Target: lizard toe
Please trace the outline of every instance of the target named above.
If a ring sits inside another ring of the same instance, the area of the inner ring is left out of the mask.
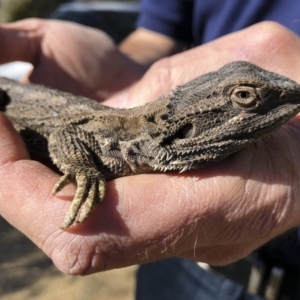
[[[89,169],[89,172],[78,172],[75,177],[77,184],[77,188],[75,196],[62,224],[61,228],[64,229],[70,226],[75,223],[80,223],[84,221],[91,213],[93,206],[97,204],[102,201],[105,195],[105,180],[101,173],[96,171],[92,172]]]
[[[55,184],[52,190],[52,194],[55,194],[60,191],[67,185],[74,180],[74,178],[71,173],[67,173],[60,177],[60,178]]]

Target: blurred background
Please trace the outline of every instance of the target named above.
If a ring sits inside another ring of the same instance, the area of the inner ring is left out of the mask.
[[[78,277],[66,275],[57,270],[50,259],[29,240],[22,234],[0,217],[0,299],[11,300],[27,299],[38,300],[67,299],[78,300],[85,299],[128,300],[134,299],[136,266],[100,273],[84,277]],[[0,0],[0,23],[10,22],[30,17],[49,18],[73,21],[105,31],[118,43],[134,30],[138,12],[138,1],[90,1],[44,0]],[[28,70],[28,65],[20,63],[12,63],[0,66],[0,75],[20,79],[23,73]]]
[[[61,0],[0,0],[0,22],[10,22],[30,17],[60,19],[72,21],[100,29],[106,32],[118,43],[132,31],[134,30],[138,12],[138,1],[103,1],[83,0],[79,1]]]

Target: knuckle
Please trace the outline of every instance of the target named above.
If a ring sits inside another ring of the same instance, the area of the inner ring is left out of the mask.
[[[150,67],[149,72],[154,79],[159,82],[163,81],[164,82],[170,78],[170,73],[169,58],[165,58],[156,62]]]
[[[287,45],[294,42],[295,36],[292,32],[283,26],[275,22],[270,21],[266,21],[261,23],[257,24],[257,36],[256,41],[258,42],[258,46],[264,48],[264,49],[280,45],[286,46]]]
[[[251,61],[260,65],[265,63],[274,59],[274,56],[281,57],[286,57],[294,52],[297,44],[299,48],[299,38],[287,28],[273,21],[263,21],[265,22],[258,23],[239,32],[235,36],[234,41],[231,45],[230,50],[230,55],[236,58],[243,60]]]
[[[171,75],[170,60],[169,58],[165,58],[156,62],[152,65],[147,73],[147,79],[149,83],[149,87],[155,95],[159,95],[166,90],[168,91],[171,80]]]
[[[247,36],[248,41],[247,41],[246,45],[250,45],[253,50],[255,56],[258,53],[267,53],[265,52],[271,53],[278,54],[286,52],[290,45],[294,45],[296,37],[290,30],[279,24],[275,22],[270,21],[266,21],[257,24],[248,29],[249,33]]]

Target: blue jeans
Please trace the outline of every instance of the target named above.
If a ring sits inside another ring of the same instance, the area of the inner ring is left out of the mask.
[[[170,258],[158,262],[142,265],[137,272],[137,277],[136,300],[186,300],[184,299],[193,300],[262,300],[263,298],[249,294],[243,286],[230,280],[206,271],[199,267],[197,263],[192,261],[178,258]]]

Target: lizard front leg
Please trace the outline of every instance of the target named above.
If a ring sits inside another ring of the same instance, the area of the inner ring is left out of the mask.
[[[89,215],[94,205],[100,202],[104,199],[106,187],[106,183],[104,175],[99,171],[101,152],[99,145],[93,135],[75,126],[69,125],[64,129],[60,129],[55,131],[50,135],[49,140],[48,148],[53,161],[64,175],[58,180],[53,189],[54,194],[61,190],[68,184],[72,182],[77,182],[77,190],[71,205],[62,225],[61,228],[67,228],[75,222],[83,222]]]

